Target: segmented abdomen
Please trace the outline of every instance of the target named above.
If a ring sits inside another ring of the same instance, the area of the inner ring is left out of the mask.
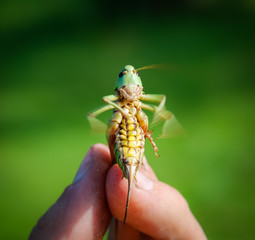
[[[144,136],[144,132],[140,125],[139,124],[136,117],[129,114],[128,117],[123,117],[118,129],[116,132],[115,136],[114,151],[116,159],[117,162],[126,178],[129,177],[125,174],[126,172],[126,168],[125,166],[127,158],[132,158],[134,162],[136,165],[136,169],[138,169],[142,161],[142,156],[143,158],[145,140]]]

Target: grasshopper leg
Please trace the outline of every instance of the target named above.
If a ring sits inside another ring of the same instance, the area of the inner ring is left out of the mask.
[[[154,117],[152,122],[151,125],[156,125],[161,122],[160,121],[164,120],[165,121],[171,118],[172,114],[168,111],[165,108],[166,97],[165,95],[157,94],[145,94],[141,96],[141,100],[147,101],[148,102],[152,102],[159,103],[159,105],[157,106],[153,105],[143,104],[142,108],[143,107],[150,111],[151,111],[154,113]]]
[[[152,136],[150,135],[152,135],[152,131],[147,131],[145,134],[145,135],[149,140],[151,143],[153,147],[154,151],[156,157],[159,157],[158,153],[157,155],[158,150],[158,146],[157,148],[155,141],[154,143]]]
[[[93,117],[95,117],[102,113],[106,111],[115,108],[113,106],[109,105],[104,105],[106,106],[101,107],[93,112],[92,113],[88,113],[88,116]]]
[[[141,96],[141,100],[147,101],[148,102],[152,102],[159,103],[159,104],[156,108],[156,109],[155,113],[160,112],[164,109],[165,104],[166,100],[166,96],[161,94],[145,94]]]
[[[141,96],[141,100],[158,103],[160,104],[158,106],[152,105],[150,105],[142,103],[141,107],[150,111],[154,113],[154,117],[152,122],[151,125],[157,125],[161,120],[166,121],[172,118],[174,115],[170,112],[165,109],[166,96],[165,95],[157,94],[145,94]]]
[[[103,98],[104,102],[105,102],[110,105],[119,110],[122,114],[126,116],[126,114],[120,106],[113,101],[115,101],[119,99],[119,97],[115,95],[107,95],[109,96],[104,96]]]
[[[96,118],[98,115],[106,111],[114,108],[114,107],[110,105],[106,105],[106,106],[101,107],[95,111],[87,114],[87,118],[90,124],[92,132],[102,132],[106,130],[106,125],[101,121]]]
[[[142,95],[141,100],[147,101],[150,102],[156,102],[160,104],[158,106],[146,104],[144,103],[141,104],[141,108],[148,110],[154,113],[153,122],[152,120],[151,126],[154,126],[158,124],[162,121],[164,121],[164,124],[162,130],[162,134],[159,138],[169,137],[182,134],[185,132],[182,127],[176,119],[175,117],[170,111],[166,110],[165,105],[166,99],[165,95],[151,94],[146,94]]]
[[[158,148],[157,148],[155,143],[151,135],[152,135],[152,131],[148,131],[148,118],[145,113],[141,110],[139,110],[137,114],[137,118],[139,122],[139,123],[143,130],[145,134],[145,137],[147,137],[151,143],[153,147],[155,155],[158,157],[157,150],[158,152]],[[152,110],[153,112],[154,108],[152,106],[141,103],[143,104],[140,106],[148,110]]]
[[[95,118],[98,116],[98,115],[108,110],[116,108],[117,109],[123,112],[123,110],[114,102],[112,101],[116,101],[120,98],[118,96],[114,95],[110,95],[103,97],[104,102],[108,103],[107,104],[107,105],[102,107],[91,113],[89,113],[87,117],[89,122],[91,126],[92,131],[97,132],[105,131],[106,129],[106,125],[101,121]]]

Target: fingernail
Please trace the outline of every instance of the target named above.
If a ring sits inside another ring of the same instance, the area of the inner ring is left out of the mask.
[[[137,175],[136,173],[137,184],[139,188],[146,190],[153,190],[154,186],[154,182],[146,176],[143,172],[138,170]]]

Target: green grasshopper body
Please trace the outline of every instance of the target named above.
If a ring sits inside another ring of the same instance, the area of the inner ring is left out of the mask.
[[[174,119],[174,115],[165,109],[165,103],[166,99],[165,95],[151,94],[144,94],[143,89],[142,82],[138,72],[132,65],[126,65],[119,74],[119,77],[115,87],[115,94],[103,97],[104,102],[108,104],[87,116],[92,126],[99,121],[95,119],[96,116],[107,110],[113,109],[113,115],[109,122],[107,129],[107,138],[112,160],[118,164],[122,171],[124,177],[128,179],[128,189],[125,214],[124,217],[124,224],[126,221],[130,196],[131,186],[140,165],[141,165],[144,153],[145,137],[149,139],[153,146],[155,154],[158,158],[157,152],[158,150],[151,136],[151,132],[148,129],[148,118],[142,109],[149,110],[155,114],[151,125],[155,125],[164,120],[162,137],[167,137],[167,130]],[[159,104],[158,106],[144,103],[141,101],[154,102]]]

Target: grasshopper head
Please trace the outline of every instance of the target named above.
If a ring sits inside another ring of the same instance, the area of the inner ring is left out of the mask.
[[[118,80],[116,84],[116,90],[119,91],[121,96],[126,99],[130,101],[134,101],[140,98],[140,97],[142,93],[142,88],[143,90],[142,84],[138,71],[135,70],[133,66],[129,65],[126,65],[119,74],[119,76]]]

